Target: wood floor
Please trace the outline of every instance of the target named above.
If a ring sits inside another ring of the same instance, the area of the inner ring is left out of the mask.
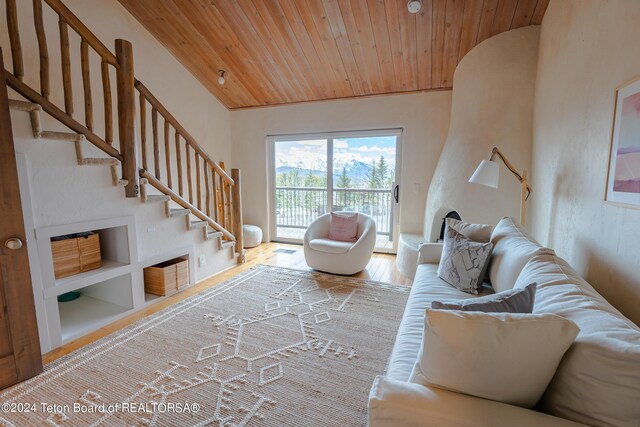
[[[215,286],[258,264],[262,264],[306,270],[310,270],[304,259],[302,246],[277,243],[266,243],[247,251],[247,263],[236,266],[200,283],[129,316],[119,320],[96,331],[51,351],[43,356],[44,363],[48,363],[73,351],[129,325],[139,320],[193,295]],[[383,254],[374,254],[371,260],[364,271],[353,276],[360,278],[381,281],[410,286],[412,281],[401,275],[395,265],[395,255]],[[274,252],[279,249],[294,250],[292,254]]]

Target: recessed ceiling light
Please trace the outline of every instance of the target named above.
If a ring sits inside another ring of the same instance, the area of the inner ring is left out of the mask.
[[[218,82],[220,85],[224,85],[225,81],[225,72],[224,70],[220,70],[218,71],[219,79],[218,77]]]
[[[422,0],[409,0],[407,4],[407,8],[410,13],[415,14],[419,12],[421,10],[422,6]]]

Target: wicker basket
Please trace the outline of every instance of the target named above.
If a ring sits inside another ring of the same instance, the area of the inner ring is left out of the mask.
[[[99,234],[95,233],[82,233],[80,234],[56,237],[52,239],[51,243],[55,278],[58,279],[75,275],[79,273],[96,269],[101,267],[101,258]]]
[[[156,295],[163,296],[170,295],[188,286],[189,284],[189,264],[188,259],[180,258],[176,258],[144,269],[144,278],[145,292]]]

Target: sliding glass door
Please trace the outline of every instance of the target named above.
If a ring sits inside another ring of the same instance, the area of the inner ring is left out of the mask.
[[[375,131],[270,137],[268,141],[270,147],[271,181],[271,240],[300,243],[308,225],[319,216],[328,212],[341,211],[361,212],[370,216],[376,221],[378,233],[376,251],[395,252],[395,242],[397,237],[399,205],[400,130]]]

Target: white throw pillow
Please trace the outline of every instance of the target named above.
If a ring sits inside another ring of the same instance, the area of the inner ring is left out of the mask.
[[[491,241],[493,248],[491,263],[489,267],[489,277],[492,285],[496,293],[512,289],[520,273],[529,260],[535,256],[547,254],[554,255],[554,251],[548,248],[544,248],[529,234],[525,228],[512,218],[508,217],[504,217],[496,226],[491,236]]]
[[[514,287],[521,288],[532,280],[538,282],[533,312],[537,314],[554,313],[573,321],[579,326],[580,332],[575,341],[562,360],[553,379],[544,394],[538,406],[541,411],[557,416],[593,426],[621,426],[638,427],[640,419],[640,328],[627,319],[600,295],[565,261],[558,257],[545,255],[533,258],[524,268]]]
[[[562,357],[580,331],[574,323],[557,315],[549,314],[544,315],[470,312],[442,310],[426,310],[422,347],[411,378],[412,382],[438,387],[458,392],[528,408],[533,407],[540,398],[551,380]]]
[[[461,234],[468,238],[477,242],[485,243],[489,242],[494,228],[492,225],[486,224],[479,224],[469,223],[452,218],[446,218],[446,224]]]

